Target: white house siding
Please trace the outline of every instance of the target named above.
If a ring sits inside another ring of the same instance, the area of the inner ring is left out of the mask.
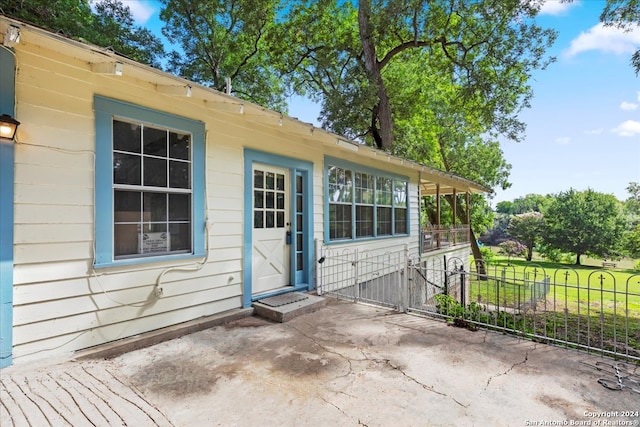
[[[92,73],[90,62],[111,60],[85,47],[24,28],[16,53],[16,116],[22,123],[15,149],[15,177],[14,362],[70,352],[242,306],[243,272],[244,149],[248,148],[313,162],[314,239],[324,239],[324,157],[328,155],[373,168],[409,177],[410,236],[350,243],[332,246],[380,252],[401,250],[408,243],[413,254],[417,252],[419,236],[418,205],[418,171],[387,159],[386,154],[378,160],[362,155],[373,151],[363,146],[358,153],[335,146],[335,137],[320,131],[313,135],[309,131],[311,126],[287,120],[278,127],[278,116],[268,111],[231,112],[228,104],[220,104],[220,97],[199,87],[200,95],[189,98],[162,94],[156,89],[158,83],[179,85],[185,82],[167,75],[125,62],[122,77]],[[163,297],[153,298],[154,287],[161,274],[169,267],[193,267],[196,261],[164,262],[94,269],[94,178],[95,122],[93,100],[95,94],[204,122],[206,130],[206,149],[207,263],[197,271],[169,271],[162,279]],[[7,22],[0,18],[0,31],[4,33]]]
[[[15,173],[14,363],[68,352],[224,311],[241,306],[242,282],[242,212],[243,206],[242,145],[238,142],[247,137],[238,128],[228,125],[229,117],[218,118],[207,109],[204,101],[158,94],[153,83],[125,75],[118,77],[92,73],[83,51],[23,30],[20,45],[16,46],[17,75],[16,80],[16,115],[22,123],[16,148]],[[206,122],[209,139],[207,150],[206,175],[209,233],[209,255],[207,264],[199,271],[171,271],[163,277],[164,296],[156,300],[151,297],[157,278],[168,266],[192,266],[194,262],[158,263],[93,270],[94,220],[94,166],[95,126],[93,99],[96,94]],[[230,147],[219,144],[224,140]]]

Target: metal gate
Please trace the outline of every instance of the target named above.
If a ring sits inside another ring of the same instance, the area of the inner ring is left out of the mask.
[[[405,273],[405,257],[403,252],[388,252],[377,254],[370,251],[348,250],[335,250],[323,247],[319,261],[319,268],[318,293],[330,295],[359,302],[364,302],[402,310],[402,292]]]
[[[424,257],[409,254],[407,247],[400,251],[380,253],[319,247],[318,282],[318,293],[392,308],[396,310],[439,318],[471,330],[482,328],[523,336],[537,341],[640,362],[640,274],[628,274],[623,276],[601,269],[595,269],[589,274],[569,268],[549,270],[534,264],[524,266],[478,263],[434,254]]]

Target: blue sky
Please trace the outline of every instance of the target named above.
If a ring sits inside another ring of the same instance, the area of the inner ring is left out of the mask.
[[[497,202],[516,198],[530,193],[547,194],[573,189],[582,190],[590,188],[596,191],[613,194],[621,200],[628,198],[625,188],[630,181],[640,182],[640,80],[630,65],[630,56],[640,45],[640,26],[627,33],[611,28],[604,28],[599,22],[599,15],[604,5],[605,0],[578,0],[568,3],[552,0],[546,1],[537,20],[540,25],[558,30],[560,35],[549,53],[558,59],[547,70],[536,72],[531,82],[534,92],[531,108],[523,111],[520,116],[527,125],[526,137],[522,143],[504,142],[502,146],[505,157],[512,166],[510,181],[512,185],[507,191],[497,190],[491,203],[494,207]],[[162,25],[158,15],[160,7],[155,0],[131,0],[123,2],[130,7],[138,24],[158,32]],[[293,98],[289,106],[289,114],[303,121],[317,124],[318,106],[304,99]]]

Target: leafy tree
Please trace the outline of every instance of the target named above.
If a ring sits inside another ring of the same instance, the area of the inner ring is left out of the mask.
[[[285,88],[273,64],[277,61],[277,57],[271,55],[271,47],[266,43],[274,26],[280,4],[279,0],[208,1],[194,0],[161,0],[163,6],[161,17],[166,24],[163,29],[163,33],[171,42],[181,45],[182,52],[171,51],[168,68],[173,73],[221,91],[225,91],[228,77],[231,81],[233,93],[240,98],[280,111],[286,110],[285,95]],[[297,29],[301,33],[304,27]]]
[[[321,0],[297,2],[289,9],[287,17],[279,28],[282,51],[280,56],[295,88],[320,100],[323,106],[321,115],[324,125],[348,136],[356,136],[383,149],[391,150],[396,140],[395,126],[398,115],[394,113],[394,97],[398,86],[389,84],[387,78],[391,65],[411,61],[420,66],[422,76],[436,75],[447,78],[458,102],[476,110],[476,115],[487,129],[505,135],[508,139],[519,140],[525,125],[516,118],[520,109],[527,106],[531,95],[527,81],[532,71],[547,66],[544,51],[556,37],[554,31],[541,29],[531,21],[539,9],[539,2],[514,0],[488,0],[480,2],[468,2],[399,0],[392,2],[380,0],[360,0],[356,9],[351,2]],[[355,110],[345,120],[334,112]],[[419,83],[410,79],[411,75],[403,81],[405,85],[417,87]],[[420,52],[426,55],[412,55],[411,52]],[[306,28],[305,34],[300,34],[300,28]]]
[[[96,12],[92,20],[91,32],[84,37],[96,45],[112,47],[116,52],[140,62],[156,67],[161,68],[160,62],[164,57],[164,48],[161,40],[148,29],[135,25],[134,20],[129,7],[120,0],[102,0],[94,4]]]
[[[529,194],[517,198],[512,201],[505,201],[499,202],[496,206],[496,212],[515,215],[530,212],[543,212],[544,208],[550,202],[550,197],[538,194]]]
[[[496,213],[494,216],[493,226],[488,230],[489,231],[478,239],[483,243],[490,245],[497,245],[508,239],[507,231],[510,221],[513,216],[508,214]]]
[[[600,20],[607,26],[618,28],[627,31],[631,31],[640,27],[640,0],[607,0],[606,4],[600,16]],[[640,48],[632,55],[631,64],[637,75],[640,73]]]
[[[625,200],[624,205],[624,209],[628,214],[633,215],[640,216],[640,184],[636,182],[630,182],[626,189],[630,196]]]
[[[576,254],[576,265],[580,265],[581,254],[590,254],[605,257],[616,254],[620,248],[624,227],[624,220],[621,214],[620,203],[613,195],[600,193],[590,190],[579,192],[571,189],[555,196],[547,208],[545,214],[545,243],[555,248]]]
[[[64,34],[71,37],[84,37],[91,27],[92,15],[89,0],[31,0],[27,1],[21,0],[0,0],[0,8],[5,15],[19,19],[56,32],[60,31]]]
[[[514,202],[510,201],[502,201],[497,203],[496,208],[496,212],[502,214],[512,215],[515,214]]]
[[[527,248],[522,243],[515,240],[507,240],[499,245],[500,249],[500,253],[505,255],[509,258],[513,256],[516,257],[524,256],[527,252]]]
[[[160,68],[160,62],[164,55],[164,50],[161,41],[147,29],[135,25],[130,9],[120,0],[103,0],[93,3],[96,13],[92,12],[89,0],[0,0],[0,9],[7,15],[56,32],[61,32],[69,37],[84,40],[100,46],[113,48],[116,52],[140,62]]]
[[[541,238],[544,231],[544,219],[542,214],[538,212],[529,212],[527,213],[519,214],[512,217],[507,228],[507,233],[518,241],[523,243],[526,248],[526,257],[527,261],[531,261],[534,247]]]
[[[513,203],[514,207],[514,214],[521,214],[529,212],[543,212],[545,207],[549,203],[550,199],[549,196],[546,196],[538,194],[528,194],[523,197],[519,197],[514,199]]]
[[[624,249],[628,255],[634,258],[640,258],[640,223],[635,228],[625,234],[624,241]]]

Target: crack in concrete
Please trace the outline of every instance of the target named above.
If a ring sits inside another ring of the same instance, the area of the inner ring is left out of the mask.
[[[293,329],[306,338],[313,342],[317,346],[327,353],[335,355],[347,362],[349,368],[347,373],[343,375],[339,375],[333,378],[335,379],[340,378],[345,378],[353,374],[353,368],[352,361],[361,361],[363,360],[354,359],[349,357],[322,344],[314,337],[304,332],[298,328],[292,325],[286,325]]]
[[[486,384],[484,388],[484,391],[486,391],[490,384],[493,379],[502,376],[507,375],[518,366],[525,364],[528,360],[529,351],[528,350],[525,354],[524,360],[521,361],[513,364],[510,368],[503,372],[496,375],[493,375],[489,377]],[[535,345],[534,347],[531,351],[535,351]]]
[[[396,365],[389,359],[370,357],[361,347],[356,347],[364,357],[364,359],[353,358],[331,349],[320,343],[313,337],[305,333],[298,328],[292,325],[287,325],[295,330],[300,334],[310,340],[316,345],[328,353],[336,355],[345,360],[349,365],[349,372],[345,375],[338,376],[334,378],[346,377],[354,373],[352,362],[357,361],[357,362],[370,361],[376,363],[383,364],[401,373],[405,377],[420,386],[424,389],[433,393],[452,399],[457,404],[467,409],[470,405],[461,403],[461,402],[445,393],[440,392],[434,389],[434,387],[423,383],[408,374],[402,369]],[[414,329],[409,327],[408,327],[408,329]]]
[[[437,391],[434,387],[426,384],[413,377],[407,373],[401,368],[393,363],[390,359],[383,359],[373,358],[367,357],[367,359],[376,363],[380,363],[385,365],[396,371],[400,372],[404,377],[417,384],[426,390],[444,397],[447,397],[451,399],[456,403],[464,408],[468,408],[469,404],[466,405],[454,398],[445,393]]]
[[[328,400],[321,396],[319,396],[321,400],[337,409],[342,415],[349,419],[351,419],[351,417],[341,408],[332,402]]]

